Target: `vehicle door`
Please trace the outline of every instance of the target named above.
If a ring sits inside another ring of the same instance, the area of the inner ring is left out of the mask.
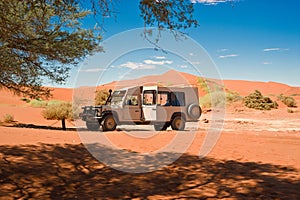
[[[131,88],[130,90],[129,88],[125,98],[123,113],[123,119],[126,121],[140,121],[141,119],[141,113],[140,104],[141,104],[139,96],[140,92],[139,93],[139,88]]]
[[[157,117],[156,108],[157,110],[157,105],[156,101],[157,95],[157,90],[158,90],[157,86],[144,86],[143,88],[142,95],[143,105],[142,103],[142,108],[145,120],[146,121],[156,121]]]

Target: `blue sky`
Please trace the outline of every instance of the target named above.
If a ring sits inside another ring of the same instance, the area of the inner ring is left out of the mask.
[[[210,56],[215,64],[220,73],[220,77],[224,79],[246,80],[263,81],[272,81],[284,83],[294,86],[300,86],[300,25],[299,21],[300,17],[300,2],[297,0],[290,0],[286,1],[278,0],[245,0],[226,2],[226,0],[195,0],[195,12],[194,14],[200,25],[199,27],[190,29],[185,31],[189,37],[202,46]],[[157,52],[151,52],[147,50],[129,52],[127,55],[120,55],[119,59],[110,61],[110,69],[105,72],[105,78],[99,82],[104,83],[117,79],[122,75],[127,74],[127,78],[133,78],[144,75],[149,75],[155,73],[162,73],[170,69],[193,73],[190,67],[184,64],[185,60],[179,58],[175,55],[161,55]],[[104,27],[106,31],[103,35],[105,40],[116,34],[132,29],[143,27],[143,22],[139,15],[138,0],[117,1],[116,7],[118,12],[116,18],[107,18],[104,23]],[[76,75],[81,70],[78,68],[72,71],[71,77],[66,86],[73,87]],[[118,45],[126,45],[133,41],[124,41],[124,43]],[[84,72],[92,74],[96,69]],[[130,70],[131,76],[124,69]],[[101,60],[99,60],[98,64],[101,65]],[[119,48],[117,44],[114,48]],[[153,70],[155,65],[157,70]],[[105,41],[103,44],[105,50]]]

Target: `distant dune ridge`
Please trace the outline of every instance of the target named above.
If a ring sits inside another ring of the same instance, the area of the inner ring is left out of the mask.
[[[186,85],[197,86],[199,77],[188,73],[180,72],[173,70],[171,70],[163,74],[147,76],[142,77],[138,79],[128,80],[115,81],[105,84],[97,86],[96,90],[105,89],[113,89],[141,85],[152,85],[154,84],[170,86],[175,85]],[[293,87],[282,83],[274,82],[260,82],[256,81],[234,80],[223,80],[223,83],[226,89],[232,91],[237,92],[244,97],[255,90],[259,90],[266,95],[277,95],[281,94],[288,95],[293,95],[297,94],[300,95],[300,87]],[[72,101],[73,92],[73,88],[51,88],[53,90],[51,99],[67,101]],[[16,105],[25,104],[25,102],[21,101],[21,97],[15,96],[12,92],[2,89],[0,92],[0,103],[5,104]],[[91,87],[80,87],[87,89],[91,92],[93,92],[95,88]],[[206,79],[215,82],[220,82],[220,80]],[[200,95],[204,93],[200,88]]]

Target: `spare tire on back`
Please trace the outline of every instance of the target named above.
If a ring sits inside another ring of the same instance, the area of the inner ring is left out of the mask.
[[[192,103],[194,104],[190,104],[188,107],[188,111],[187,109],[188,113],[188,115],[193,119],[197,119],[201,116],[202,112],[202,111],[199,105]]]

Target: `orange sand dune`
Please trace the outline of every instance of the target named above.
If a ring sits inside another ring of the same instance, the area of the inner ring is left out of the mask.
[[[114,85],[118,88],[136,86],[141,85],[139,86],[146,85],[152,85],[154,84],[171,86],[172,85],[193,85],[198,82],[196,82],[197,76],[180,72],[173,70],[171,70],[163,74],[157,75],[144,76],[139,78],[139,79],[126,80],[122,80],[118,82],[113,82],[108,85]]]
[[[69,101],[73,101],[72,100],[73,89],[71,88],[52,88],[53,90],[51,99],[66,101],[71,102]]]
[[[276,95],[283,94],[285,95],[300,94],[300,87],[292,87],[286,84],[274,82],[260,82],[256,81],[234,80],[224,80],[206,79],[212,82],[221,85],[222,81],[226,89],[237,92],[241,95],[244,96],[249,94],[256,90],[260,91],[265,95],[273,94]],[[112,82],[108,84],[98,87],[98,89],[103,88],[107,89],[111,85],[111,89],[125,87],[133,86],[137,85],[160,84],[171,86],[172,85],[185,85],[198,86],[198,76],[173,70],[171,70],[161,75],[155,75],[142,77],[138,79],[132,80],[125,80],[118,82]],[[199,88],[200,95],[204,95],[206,92]]]
[[[77,91],[91,94],[97,90],[106,89],[106,90],[139,85],[160,84],[169,86],[174,85],[185,85],[198,86],[198,76],[173,70],[171,70],[163,74],[159,75],[144,76],[138,79],[130,80],[124,80],[117,82],[116,81],[95,87],[82,87]],[[296,94],[300,94],[300,87],[292,87],[288,85],[280,83],[274,82],[259,82],[255,81],[235,80],[223,80],[224,85],[226,89],[237,92],[243,96],[247,95],[255,90],[261,91],[264,95],[268,95],[272,94],[277,95],[282,94],[289,95]],[[20,96],[16,96],[11,92],[2,89],[0,92],[0,104],[13,105],[24,105],[26,102],[22,101]],[[72,88],[50,88],[53,89],[52,94],[53,95],[50,99],[60,100],[67,101],[72,101],[73,92],[74,92]],[[213,82],[219,84],[223,81],[219,81],[221,80],[207,79]],[[199,88],[199,93],[202,97],[206,92]]]
[[[5,105],[24,105],[27,103],[21,99],[24,99],[28,97],[18,96],[16,95],[12,92],[5,89],[1,89],[3,90],[0,90],[0,104]],[[66,101],[71,102],[72,100],[73,89],[71,88],[49,88],[52,89],[51,95],[53,96],[48,99],[49,100],[53,100],[51,99]]]
[[[22,97],[14,95],[14,93],[5,89],[1,89],[3,90],[0,90],[0,103],[1,107],[3,105],[19,105],[25,104],[27,103],[21,100]]]
[[[258,90],[267,95],[270,94],[283,94],[287,95],[296,94],[300,94],[300,87],[292,87],[288,85],[280,83],[274,82],[257,82],[253,81],[235,80],[223,80],[224,84],[227,89],[238,92],[242,95],[247,95],[255,90]]]

